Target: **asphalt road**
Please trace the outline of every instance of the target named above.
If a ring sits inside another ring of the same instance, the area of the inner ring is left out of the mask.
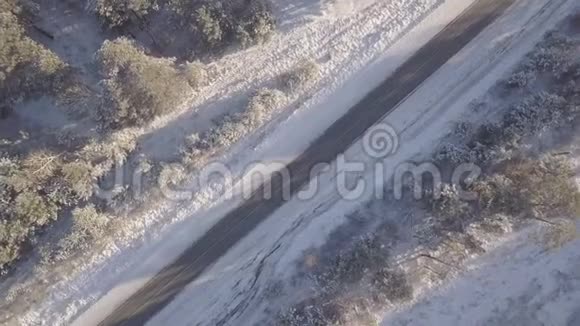
[[[381,118],[390,112],[422,83],[506,10],[516,0],[479,0],[464,12],[410,58],[394,73],[337,121],[305,151],[286,167],[291,174],[290,185],[293,195],[309,182],[311,168],[322,162],[332,162]],[[173,263],[154,276],[149,282],[102,321],[99,325],[143,325],[152,317],[172,301],[183,289],[231,248],[284,203],[281,189],[283,180],[281,174],[275,173],[272,178],[272,199],[263,199],[263,188],[257,190],[251,198],[229,213],[207,232],[204,236],[194,243]]]

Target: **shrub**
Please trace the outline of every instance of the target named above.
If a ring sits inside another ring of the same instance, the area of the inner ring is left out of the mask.
[[[6,267],[15,260],[19,258],[22,248],[22,244],[30,232],[29,226],[22,220],[9,217],[11,216],[3,216],[0,220],[0,272],[4,272]],[[7,211],[3,211],[3,215],[7,214]]]
[[[160,59],[149,57],[131,41],[125,38],[120,38],[113,41],[105,41],[98,54],[104,76],[105,95],[99,111],[101,120],[105,126],[114,127],[141,126],[150,121],[157,116],[167,113],[174,109],[180,104],[185,95],[190,92],[186,82],[174,66],[174,61],[167,59]]]
[[[136,17],[140,18],[156,8],[156,0],[96,0],[96,13],[103,19],[107,26],[112,27],[122,26],[126,24]]]
[[[211,48],[221,44],[224,38],[224,32],[221,25],[225,18],[225,14],[219,2],[215,5],[203,5],[195,11],[194,17],[197,27],[200,32],[205,43]]]
[[[501,174],[494,174],[482,180],[476,181],[472,186],[470,190],[478,194],[478,205],[480,210],[486,215],[490,215],[496,212],[500,213],[502,212],[510,214],[516,210],[513,207],[513,202],[511,201],[510,192],[513,186],[513,181]]]
[[[2,155],[4,157],[0,157],[0,191],[2,191],[3,197],[1,198],[5,199],[10,197],[9,195],[14,188],[12,184],[12,178],[19,170],[19,166],[20,162],[16,159],[11,157]],[[7,212],[0,210],[1,214]]]
[[[36,234],[57,219],[59,211],[64,208],[73,208],[81,201],[89,200],[93,193],[93,185],[95,178],[106,173],[94,168],[89,159],[103,163],[111,153],[131,149],[134,143],[122,136],[122,132],[109,139],[111,143],[97,145],[89,144],[78,154],[88,160],[79,159],[71,161],[69,155],[61,155],[45,150],[36,150],[21,160],[7,156],[0,157],[0,271],[4,271],[14,260],[18,259],[23,250],[30,248]],[[75,248],[88,239],[101,235],[98,231],[106,219],[104,215],[97,214],[93,206],[73,210],[73,232],[59,242],[58,257],[65,258]]]
[[[404,272],[390,268],[382,268],[373,276],[373,289],[379,293],[379,297],[383,297],[393,303],[405,302],[411,300],[413,296],[413,287],[410,285]]]
[[[308,61],[303,63],[291,71],[281,76],[281,82],[284,88],[291,91],[294,91],[303,87],[314,80],[319,72],[319,68],[318,64],[313,61]]]
[[[567,72],[571,66],[572,59],[575,55],[574,44],[568,37],[556,32],[550,32],[545,38],[528,57],[527,69],[543,72],[549,72],[558,78]]]
[[[14,201],[14,216],[19,220],[23,221],[24,225],[29,225],[33,229],[37,226],[42,226],[46,225],[51,221],[57,218],[58,207],[45,199],[42,196],[35,192],[28,191],[19,194]]]
[[[73,206],[77,204],[81,198],[74,191],[68,183],[64,180],[62,176],[60,176],[50,180],[47,184],[43,185],[42,191],[44,195],[49,200],[59,206],[64,207],[69,207]]]
[[[514,216],[522,216],[541,219],[566,216],[570,217],[578,215],[580,206],[580,193],[573,177],[573,172],[569,160],[549,156],[538,160],[515,160],[504,163],[501,171],[475,183],[470,190],[477,192],[479,199],[478,203],[483,215],[504,214]]]
[[[45,150],[38,150],[28,155],[22,162],[22,169],[26,178],[30,179],[30,182],[37,186],[38,186],[44,183],[55,175],[59,167],[62,162],[59,154]]]
[[[573,177],[574,173],[570,161],[564,158],[549,156],[538,161],[532,160],[517,162],[510,162],[506,168],[504,174],[511,182],[506,192],[510,194],[510,200],[514,203],[513,209],[518,212],[524,212],[528,217],[537,218],[546,218],[568,216],[576,216],[578,207],[580,207],[580,193]]]
[[[36,189],[41,187],[41,183],[45,181],[41,178],[52,176],[53,171],[49,171],[54,167],[50,167],[44,171],[41,169],[37,169],[33,166],[25,167],[23,162],[13,158],[4,158],[6,164],[1,174],[2,174],[6,185],[13,191],[18,192],[22,192],[29,189]]]
[[[165,196],[170,196],[174,188],[179,186],[181,182],[185,180],[187,176],[186,172],[182,166],[178,164],[168,164],[163,166],[160,172],[157,180],[159,188]]]
[[[55,256],[56,260],[62,260],[71,256],[72,253],[76,250],[86,248],[88,241],[102,237],[110,220],[110,217],[104,214],[99,213],[93,205],[89,205],[82,208],[75,208],[72,213],[72,225],[71,232],[64,238],[59,241],[57,246],[58,248]]]
[[[361,281],[367,272],[381,265],[385,265],[389,255],[388,251],[382,247],[378,239],[374,236],[370,235],[357,240],[351,248],[337,255],[331,265],[331,268],[319,279],[324,286],[331,284],[353,284]]]
[[[22,160],[6,157],[0,159],[0,244],[2,248],[0,252],[0,269],[4,269],[17,259],[22,251],[30,246],[38,232],[56,220],[61,209],[73,207],[81,200],[87,200],[92,196],[93,169],[92,165],[83,161],[66,162],[65,157],[45,150],[37,150],[27,156]],[[75,236],[71,235],[66,241],[72,241]]]
[[[110,217],[106,215],[100,213],[96,210],[95,206],[91,204],[82,208],[77,208],[73,210],[72,214],[73,222],[73,226],[72,228],[73,232],[83,234],[84,237],[91,238],[98,238],[102,236],[109,221],[110,221]]]
[[[523,88],[527,86],[531,83],[536,80],[536,73],[533,71],[524,69],[524,70],[516,72],[510,76],[508,80],[507,81],[507,85],[511,87]]]
[[[439,161],[449,162],[453,164],[472,163],[481,163],[486,161],[490,158],[488,144],[483,144],[478,140],[486,141],[490,139],[487,134],[483,137],[479,137],[474,141],[464,141],[467,139],[474,139],[474,129],[472,125],[466,122],[461,122],[456,125],[452,134],[450,135],[451,139],[441,144],[435,155],[435,159]]]
[[[469,218],[471,212],[469,204],[461,198],[460,194],[455,185],[444,184],[441,188],[441,193],[439,197],[432,200],[432,211],[441,221],[445,227],[458,228],[463,229],[465,220]]]
[[[475,129],[472,123],[461,121],[456,123],[453,132],[454,137],[456,137],[462,139],[468,139],[473,137],[474,129]]]
[[[9,264],[19,258],[20,252],[20,247],[15,245],[13,242],[4,241],[3,235],[13,233],[13,231],[8,229],[4,223],[0,223],[0,243],[2,244],[0,247],[0,271],[4,273],[4,268]]]
[[[70,189],[75,193],[77,197],[83,200],[89,199],[93,193],[93,188],[96,181],[92,174],[93,170],[93,166],[89,163],[81,161],[77,161],[64,164],[61,169],[63,180],[68,187]]]
[[[278,325],[285,326],[318,326],[345,325],[346,310],[350,308],[346,306],[337,300],[329,300],[323,297],[316,297],[301,303],[279,314],[278,319]]]
[[[198,88],[207,82],[208,76],[204,66],[199,62],[191,62],[180,66],[180,72],[189,85],[193,90]]]
[[[16,17],[10,12],[0,12],[0,35],[2,35],[2,42],[0,42],[0,96],[3,100],[0,105],[6,105],[13,101],[17,101],[29,96],[44,92],[56,94],[64,82],[69,72],[68,67],[53,53],[26,36],[23,28]]]
[[[0,176],[0,219],[1,219],[7,214],[11,200],[11,196],[9,188],[4,179]]]
[[[281,312],[278,316],[278,324],[283,325],[350,325],[354,323],[359,323],[367,325],[376,325],[376,321],[371,312],[370,301],[371,297],[390,300],[396,302],[407,300],[412,296],[412,289],[409,285],[404,274],[398,270],[387,267],[389,255],[388,250],[377,234],[369,234],[358,239],[350,246],[324,264],[320,270],[315,271],[314,277],[316,294],[304,300]],[[370,289],[368,294],[357,293],[359,288]]]
[[[509,137],[504,136],[504,127],[502,123],[487,123],[480,126],[472,137],[463,139],[471,139],[472,141],[476,141],[486,146],[488,151],[492,150],[496,147],[500,146],[504,143],[509,143]]]
[[[441,145],[435,157],[439,161],[448,161],[454,164],[458,164],[471,162],[475,162],[476,158],[466,144],[461,144],[449,143],[445,143]]]
[[[232,145],[244,136],[262,126],[272,115],[274,110],[279,107],[285,98],[284,94],[278,90],[260,89],[249,101],[245,110],[243,113],[228,115],[224,116],[219,126],[207,132],[200,137],[198,141],[189,144],[187,147],[190,151],[209,150],[217,148],[227,147]]]
[[[574,50],[574,42],[569,39],[565,36],[551,31],[545,38],[545,39],[536,46],[535,50],[527,55],[527,60],[507,81],[507,86],[523,88],[528,85],[536,79],[538,72],[547,72],[552,73],[555,77],[559,78],[570,71],[573,66]]]
[[[184,146],[180,150],[182,157],[182,162],[188,166],[192,167],[196,165],[199,157],[203,155],[203,150],[201,147],[203,146],[201,137],[196,132],[186,137]]]
[[[242,118],[243,124],[251,128],[256,128],[262,124],[270,117],[274,110],[278,109],[279,107],[285,99],[285,95],[281,91],[263,88],[258,91],[250,100]]]
[[[511,217],[504,214],[498,213],[500,214],[495,214],[486,216],[482,222],[478,227],[488,233],[497,234],[499,235],[511,232],[513,229],[513,222]]]
[[[16,0],[0,0],[0,12],[5,13],[11,12],[18,13],[20,10],[20,8],[17,3]]]
[[[568,112],[569,105],[564,98],[555,94],[540,92],[540,93],[527,97],[521,102],[513,107],[503,118],[504,129],[514,129],[507,132],[514,132],[521,136],[526,136],[530,134],[536,134],[555,127],[564,121],[570,118]]]
[[[577,230],[576,221],[563,221],[555,224],[549,227],[543,235],[541,240],[545,248],[549,250],[553,250],[558,249],[562,247],[568,243],[578,238],[578,234]]]
[[[182,25],[188,26],[190,21],[195,22],[192,31],[198,34],[210,50],[221,49],[235,42],[244,47],[256,44],[260,44],[268,41],[276,28],[276,23],[269,4],[266,0],[253,0],[236,2],[222,1],[202,1],[201,3],[184,0],[174,0],[169,2],[169,7],[183,19]]]
[[[477,131],[473,137],[468,137],[469,141],[465,141],[465,137],[460,137],[442,145],[435,156],[436,159],[451,162],[455,164],[473,162],[482,164],[500,160],[510,159],[527,137],[534,136],[570,122],[577,117],[580,110],[578,106],[570,103],[562,96],[556,94],[540,92],[525,98],[520,102],[511,106],[504,115],[501,123],[491,123],[482,125]]]
[[[270,40],[276,28],[276,22],[271,12],[270,6],[267,2],[260,0],[251,0],[243,12],[243,14],[235,18],[236,24],[234,31],[236,38],[243,48],[256,44],[263,44]]]
[[[98,177],[103,176],[112,166],[116,162],[124,162],[128,156],[136,147],[136,131],[130,130],[117,131],[103,139],[92,139],[79,153],[79,157],[86,161],[95,163],[95,171],[93,174]]]
[[[196,166],[199,157],[206,153],[233,145],[243,137],[265,124],[270,118],[275,110],[285,101],[285,96],[281,91],[266,89],[259,90],[249,101],[244,112],[235,114],[224,115],[218,126],[208,131],[201,135],[195,134],[186,138],[185,144],[180,150],[182,157],[182,162],[190,167]]]
[[[307,299],[292,307],[278,314],[276,325],[291,326],[320,326],[355,325],[378,326],[376,317],[372,312],[369,300],[346,295],[335,297],[330,297],[323,295],[318,295],[314,297]]]

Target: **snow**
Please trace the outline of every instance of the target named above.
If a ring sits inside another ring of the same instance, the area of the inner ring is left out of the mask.
[[[334,7],[355,2],[340,0],[329,6],[323,5],[326,1],[311,0],[292,2],[279,0],[274,2],[274,10],[282,30],[287,32],[276,35],[268,44],[226,56],[215,63],[210,63],[208,69],[213,76],[212,85],[198,93],[187,106],[195,109],[175,113],[156,120],[151,127],[154,131],[142,143],[142,152],[154,159],[169,159],[176,153],[176,147],[165,145],[178,143],[184,134],[205,131],[212,120],[239,107],[247,97],[261,87],[274,87],[278,77],[306,60],[313,60],[320,64],[321,79],[312,87],[299,96],[290,98],[288,105],[265,129],[265,133],[271,133],[281,123],[300,111],[308,111],[340,88],[347,82],[367,68],[369,64],[381,58],[386,49],[415,25],[444,0],[400,0],[362,1],[373,4],[368,6],[354,5],[358,9],[347,16],[333,14]],[[330,117],[332,122],[372,88],[366,86],[346,102],[332,108],[333,115],[326,112],[321,125]],[[233,153],[259,142],[256,138],[262,133],[257,134],[233,149]],[[304,134],[311,140],[311,131],[322,132],[318,127]],[[380,80],[385,75],[377,75]]]
[[[39,2],[41,14],[41,19],[35,23],[52,34],[55,39],[47,43],[45,39],[40,39],[41,43],[49,45],[51,50],[70,65],[83,70],[83,78],[89,79],[91,84],[97,83],[94,64],[94,54],[100,47],[105,38],[100,33],[102,29],[100,23],[95,15],[86,15],[82,14],[82,10],[75,10],[83,4],[67,1],[48,0]]]
[[[386,1],[338,1],[332,6],[297,15],[286,0],[278,4],[282,26],[288,29],[268,45],[228,56],[214,66],[224,76],[190,104],[217,98],[226,99],[219,104],[225,107],[235,102],[233,95],[260,85],[305,58],[329,58],[322,66],[323,78],[304,102],[293,110],[286,110],[265,129],[266,138],[252,137],[235,147],[225,158],[237,173],[241,173],[246,163],[259,158],[269,161],[287,162],[303,150],[308,143],[382,80],[411,54],[472,2],[463,0]],[[238,202],[221,200],[217,191],[210,187],[191,203],[183,204],[167,203],[127,224],[127,239],[117,239],[89,262],[51,282],[50,295],[46,300],[30,306],[20,320],[22,324],[63,325],[78,317],[76,325],[94,324],[140,287],[157,271],[167,264]],[[306,248],[323,242],[326,235],[343,221],[344,213],[353,209],[359,202],[340,201],[334,188],[327,186],[310,202],[291,201],[229,252],[152,321],[152,325],[164,323],[180,324],[195,323],[210,324],[229,315],[227,321],[245,324],[260,317],[260,293],[274,276],[289,275],[292,263]],[[556,14],[553,10],[561,3],[569,4],[573,1],[522,0],[504,17],[439,71],[385,120],[398,129],[403,146],[388,165],[393,166],[420,153],[427,153],[448,130],[448,124],[462,115],[472,99],[480,96],[533,46],[558,17],[564,17],[566,6],[562,6]],[[157,148],[184,133],[195,117],[194,113],[157,120],[155,128],[171,126],[142,144],[145,150]],[[346,156],[361,157],[361,145],[355,145]],[[268,257],[253,286],[257,268],[264,257]],[[322,177],[328,186],[333,176],[327,175]],[[359,11],[347,15],[351,5]],[[305,132],[296,133],[297,126]],[[168,153],[157,153],[161,158]],[[406,36],[394,44],[406,32]]]
[[[321,63],[321,77],[317,84],[306,91],[292,107],[287,107],[265,128],[233,148],[221,161],[230,163],[235,174],[240,174],[246,165],[257,158],[289,160],[306,147],[308,143],[376,85],[405,58],[387,59],[385,51],[443,1],[439,0],[394,0],[357,2],[340,0],[328,5],[313,0],[300,2],[298,7],[286,1],[276,1],[274,6],[283,29],[269,44],[229,55],[210,65],[209,69],[216,78],[210,87],[202,89],[182,110],[156,120],[151,127],[135,131],[142,136],[139,143],[140,151],[153,159],[168,159],[174,155],[183,136],[207,125],[211,118],[238,107],[239,99],[252,93],[257,87],[267,85],[281,74],[306,59],[315,59]],[[187,203],[166,202],[144,215],[127,217],[122,224],[123,235],[104,245],[102,250],[79,261],[59,273],[35,275],[42,284],[49,284],[48,297],[30,306],[18,320],[23,324],[65,324],[104,295],[115,298],[112,304],[105,300],[107,306],[113,306],[135,290],[164,265],[172,261],[185,247],[211,227],[214,222],[237,203],[219,201],[219,192],[210,186],[196,196],[194,201]],[[425,35],[418,33],[418,40],[427,40],[433,31],[428,31]],[[343,101],[333,103],[331,97],[340,93]],[[414,45],[400,53],[410,54],[418,47]],[[296,126],[308,131],[295,135]],[[24,286],[19,291],[35,291]],[[352,7],[355,11],[348,13],[344,9]],[[126,287],[122,291],[117,288],[121,283]],[[456,0],[457,8],[465,6]],[[82,64],[86,61],[81,58],[75,60]],[[65,55],[83,52],[76,50]],[[280,151],[287,145],[288,151]]]
[[[323,244],[327,235],[345,220],[344,216],[371,196],[370,192],[356,201],[341,200],[333,185],[332,176],[327,175],[322,177],[326,185],[313,201],[305,202],[296,199],[285,205],[206,272],[204,277],[194,282],[166,308],[148,323],[152,325],[175,324],[253,324],[263,319],[262,311],[268,308],[267,293],[272,280],[291,278],[294,272],[293,263],[302,257],[304,250]],[[438,140],[447,133],[450,121],[458,121],[473,99],[483,96],[492,85],[515,65],[567,11],[572,2],[550,2],[538,0],[532,3],[525,1],[520,2],[495,24],[439,71],[394,112],[384,120],[393,126],[397,126],[402,147],[387,163],[391,169],[404,160],[422,158],[418,153],[431,153]],[[351,159],[364,157],[360,144],[355,144],[345,155]],[[420,25],[433,23],[439,12],[449,12],[448,2],[436,11]],[[374,174],[364,176],[366,182],[374,183]],[[389,50],[393,51],[403,44],[408,45],[404,39]]]
[[[467,266],[469,272],[438,290],[408,309],[403,309],[384,318],[383,325],[574,325],[580,323],[580,312],[577,305],[580,300],[580,241],[576,240],[555,252],[546,252],[541,248],[530,244],[531,232],[526,232],[504,243],[500,247]]]
[[[373,4],[374,0],[357,0],[359,1],[351,0],[345,1],[332,1],[328,2],[326,7],[323,12],[327,15],[335,17],[340,17],[349,15],[353,12],[357,12],[362,10]]]

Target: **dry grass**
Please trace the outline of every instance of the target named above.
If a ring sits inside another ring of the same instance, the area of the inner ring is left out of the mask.
[[[308,85],[314,81],[317,77],[319,73],[320,68],[316,62],[312,61],[306,61],[296,67],[288,73],[284,74],[279,78],[283,88],[291,92],[296,91]]]
[[[285,94],[277,90],[265,89],[259,90],[255,95],[251,97],[244,111],[240,113],[226,116],[220,121],[218,126],[201,135],[194,134],[188,137],[184,148],[182,149],[183,161],[187,166],[195,166],[201,157],[221,149],[230,147],[242,138],[258,129],[267,122],[286,99]]]

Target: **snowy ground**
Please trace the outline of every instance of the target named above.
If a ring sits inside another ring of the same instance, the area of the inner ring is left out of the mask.
[[[529,233],[525,233],[505,243],[495,250],[467,266],[470,271],[458,279],[431,294],[408,309],[403,309],[385,318],[384,325],[556,325],[579,325],[580,318],[580,241],[571,242],[557,252],[545,252],[543,248],[530,245]]]
[[[224,77],[193,102],[220,99],[204,108],[223,108],[235,102],[235,95],[262,84],[306,57],[323,60],[323,79],[311,90],[312,94],[294,110],[287,110],[265,129],[270,137],[263,139],[250,139],[235,147],[226,159],[236,158],[233,166],[240,171],[246,162],[259,157],[269,160],[287,161],[300,152],[317,133],[330,124],[398,65],[471,2],[458,0],[438,1],[336,1],[333,6],[321,6],[316,2],[298,9],[281,1],[278,7],[284,32],[269,45],[226,57],[214,66]],[[230,252],[158,316],[150,324],[173,323],[181,324],[192,323],[211,324],[218,320],[246,324],[260,317],[263,290],[268,287],[268,280],[291,272],[289,265],[306,248],[323,242],[326,234],[343,221],[344,212],[353,209],[358,203],[339,201],[334,189],[324,189],[313,203],[290,202]],[[23,324],[64,325],[103,296],[76,324],[83,325],[92,324],[137,289],[157,270],[169,262],[236,202],[220,202],[210,190],[188,205],[164,204],[146,216],[140,217],[127,225],[128,237],[111,244],[98,256],[57,279],[50,279],[49,298],[30,306],[19,322]],[[482,95],[506,69],[515,64],[566,11],[573,1],[557,0],[521,1],[503,18],[451,61],[398,110],[388,117],[387,121],[398,128],[403,146],[393,161],[393,165],[430,149],[438,138],[446,133],[449,122],[458,119],[472,99]],[[158,120],[155,127],[162,131],[142,142],[142,148],[162,158],[172,155],[170,147],[166,153],[157,151],[161,144],[178,142],[178,135],[189,132],[196,113],[182,113],[182,115]],[[389,48],[396,39],[419,21],[437,5],[441,6],[399,42]],[[360,149],[355,146],[348,155],[360,157]],[[296,135],[296,126],[309,131]],[[351,7],[361,11],[349,13]],[[567,3],[554,13],[561,3]]]

